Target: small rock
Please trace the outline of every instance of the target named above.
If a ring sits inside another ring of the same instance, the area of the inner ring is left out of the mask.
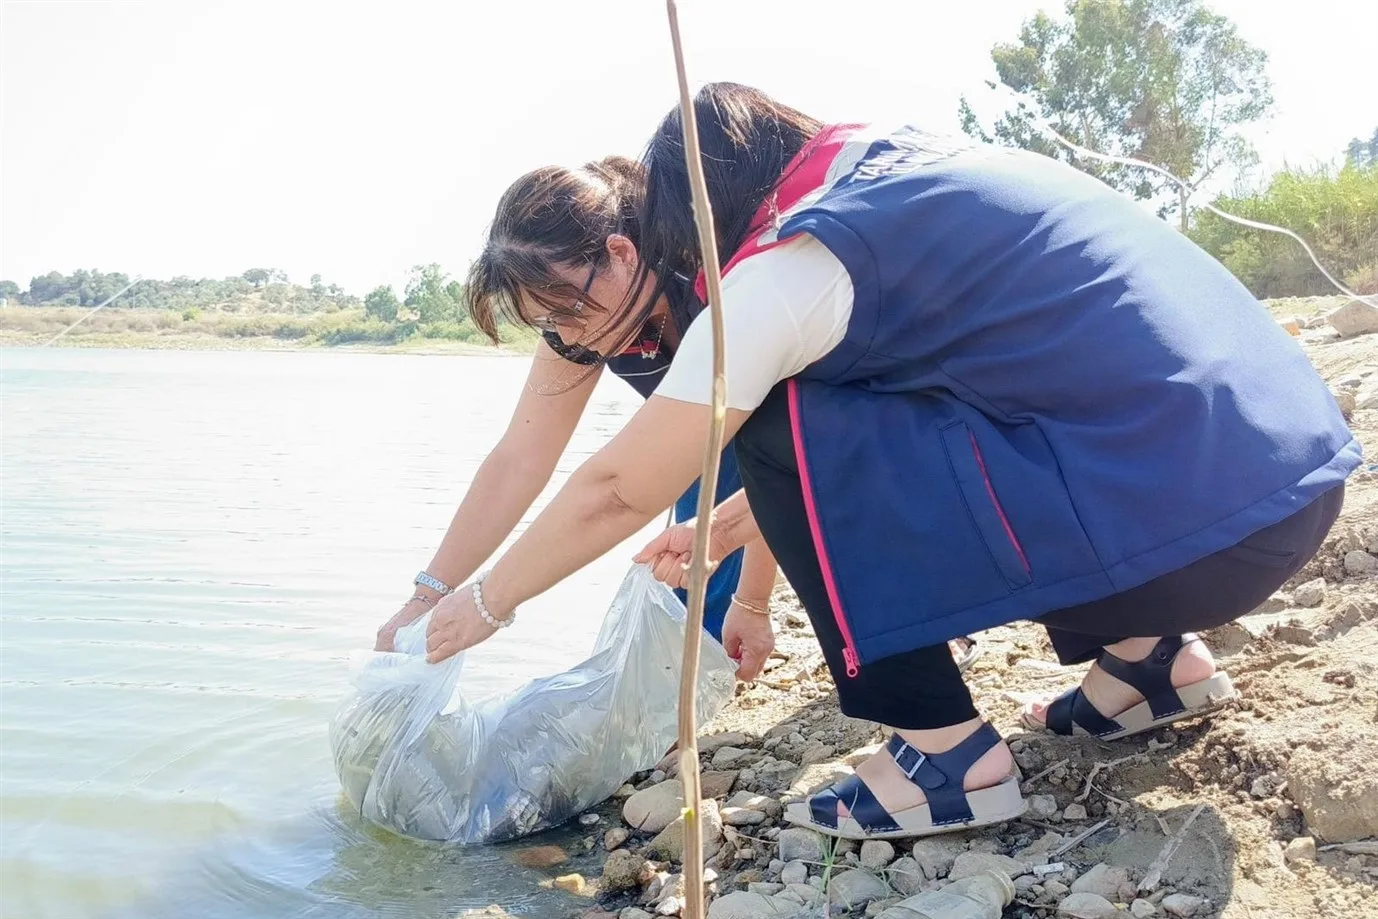
[[[889,865],[895,858],[895,849],[890,842],[883,840],[867,840],[860,845],[859,862],[862,867],[872,870],[879,870]]]
[[[786,862],[797,860],[808,862],[823,862],[823,838],[816,832],[803,828],[791,828],[782,831],[778,838],[778,850],[779,858]]]
[[[920,892],[928,879],[919,863],[911,857],[903,857],[894,862],[887,871],[887,878],[891,886],[902,895],[911,896]]]
[[[863,906],[873,900],[883,899],[892,895],[886,883],[867,871],[851,869],[832,876],[828,891],[829,898],[832,903],[847,909],[852,909]]]
[[[1317,859],[1317,847],[1314,837],[1297,837],[1289,842],[1284,851],[1285,860],[1289,863],[1312,862]]]
[[[636,791],[635,787],[629,783],[625,783],[621,786],[620,786],[614,794],[614,797],[619,798],[627,798],[632,796]]]
[[[1303,608],[1312,608],[1319,607],[1325,600],[1327,589],[1326,581],[1322,578],[1318,578],[1298,586],[1293,593],[1293,601],[1296,606]]]
[[[1353,414],[1357,407],[1357,397],[1354,391],[1347,389],[1331,389],[1331,394],[1343,416],[1347,419]]]
[[[1351,300],[1343,306],[1325,315],[1326,322],[1344,338],[1378,331],[1378,307],[1374,307],[1358,300]]]
[[[651,869],[645,859],[627,850],[623,849],[612,852],[604,863],[602,877],[602,886],[605,890],[614,891],[628,890],[638,888],[650,879]]]
[[[1001,855],[977,852],[966,852],[956,857],[949,872],[949,880],[954,881],[979,874],[985,871],[993,871],[1013,877],[1026,873],[1024,865],[1014,859]]]
[[[1264,798],[1271,797],[1281,786],[1284,782],[1282,776],[1276,773],[1269,773],[1256,778],[1250,787],[1250,794],[1256,798]]]
[[[744,808],[759,811],[772,818],[777,818],[783,813],[783,806],[780,802],[773,798],[748,791],[739,791],[726,800],[725,807]]]
[[[1378,836],[1378,771],[1372,767],[1378,760],[1378,732],[1371,731],[1334,732],[1325,736],[1324,746],[1299,745],[1290,755],[1286,769],[1288,794],[1303,813],[1309,833],[1328,842],[1341,843]]]
[[[582,875],[575,873],[556,877],[553,882],[553,886],[559,889],[576,894],[580,894],[584,892],[586,884],[585,880]]]
[[[951,868],[957,856],[965,851],[965,845],[961,840],[948,837],[916,839],[911,852],[911,856],[921,868],[926,879],[933,880],[946,875]]]
[[[714,769],[725,769],[751,755],[752,751],[733,746],[723,746],[713,754],[712,763]]]
[[[798,914],[802,910],[788,908],[786,903],[772,897],[746,891],[735,891],[715,899],[709,904],[707,914],[709,919],[787,919]]]
[[[1183,918],[1196,916],[1202,914],[1209,909],[1210,902],[1202,898],[1178,893],[1174,893],[1164,898],[1161,903],[1162,908],[1169,914]]]
[[[1044,887],[1048,894],[1056,898],[1060,898],[1065,896],[1070,892],[1070,888],[1064,883],[1058,880],[1049,880],[1044,882]]]
[[[897,898],[888,898],[883,900],[874,900],[868,904],[863,915],[868,919],[872,919],[879,916],[891,907],[896,905],[901,901]]]
[[[663,899],[656,907],[655,913],[657,916],[666,917],[678,916],[684,908],[685,904],[683,897],[670,896]]]
[[[1115,867],[1102,863],[1096,865],[1075,881],[1071,886],[1073,893],[1093,893],[1113,902],[1127,902],[1133,898],[1135,889],[1128,869]]]
[[[723,824],[716,800],[708,799],[700,802],[700,824],[703,840],[703,854],[705,858],[710,858],[718,853],[722,847],[723,833]],[[681,815],[672,822],[653,839],[650,845],[651,851],[669,861],[682,863],[684,840],[684,820]]]
[[[794,884],[787,887],[785,893],[790,897],[803,905],[810,905],[822,899],[820,890],[822,885],[822,878],[813,878],[806,884]]]
[[[579,823],[583,826],[592,826],[600,823],[602,818],[597,814],[591,813],[584,814],[579,817]]]
[[[603,844],[605,850],[610,851],[617,849],[625,843],[630,836],[630,831],[624,827],[614,827],[607,830],[604,835]]]
[[[1045,819],[1054,815],[1058,812],[1059,808],[1056,798],[1051,795],[1033,795],[1028,799],[1030,812],[1037,817]]]
[[[648,785],[658,784],[664,782],[667,778],[667,772],[657,769],[651,772],[646,781]]]
[[[804,861],[796,860],[788,863],[780,872],[781,882],[786,885],[806,883],[808,878],[808,866]]]
[[[546,869],[563,864],[569,860],[568,854],[558,846],[550,845],[546,846],[528,847],[517,851],[513,856],[513,860],[522,867],[533,869]]]
[[[679,817],[683,803],[683,790],[681,780],[673,780],[652,786],[637,792],[627,799],[623,807],[623,818],[629,826],[646,833],[659,833]]]
[[[1378,572],[1378,559],[1364,550],[1356,550],[1348,553],[1344,556],[1344,567],[1349,574],[1357,576],[1367,576]]]
[[[1015,891],[1020,894],[1028,893],[1034,887],[1038,884],[1037,878],[1032,875],[1024,875],[1014,880]]]
[[[728,746],[741,747],[746,745],[751,741],[747,734],[736,732],[728,732],[699,738],[697,744],[700,754],[711,754],[724,747]]]
[[[1078,803],[1074,803],[1067,806],[1063,813],[1063,818],[1068,821],[1085,821],[1088,817],[1088,812],[1084,805]]]
[[[1130,906],[1130,912],[1135,919],[1147,919],[1156,915],[1157,909],[1153,903],[1144,899],[1135,899]]]
[[[832,746],[815,741],[807,744],[799,754],[798,759],[801,765],[809,765],[827,762],[833,757],[835,750]]]
[[[768,818],[766,814],[757,810],[735,807],[726,807],[721,810],[721,815],[723,823],[730,826],[752,826],[765,822]]]
[[[1064,899],[1058,906],[1057,911],[1058,915],[1070,917],[1074,919],[1109,919],[1117,914],[1115,906],[1103,897],[1092,893],[1073,893]]]
[[[780,883],[764,882],[752,882],[747,885],[748,892],[760,894],[764,896],[772,896],[784,890],[786,885]]]
[[[626,907],[618,914],[620,919],[653,919],[651,914],[637,907]]]
[[[706,798],[724,798],[731,792],[740,774],[735,771],[707,771],[701,774],[700,781],[702,796]]]

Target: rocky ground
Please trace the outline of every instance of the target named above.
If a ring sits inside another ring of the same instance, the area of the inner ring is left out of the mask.
[[[1018,712],[1025,700],[1048,696],[1078,681],[1083,669],[1057,666],[1041,629],[1023,622],[979,635],[982,654],[967,673],[980,707],[1012,744],[1031,806],[1026,816],[1003,826],[912,841],[839,844],[780,822],[783,806],[851,771],[885,737],[880,726],[843,717],[805,618],[786,587],[775,602],[778,650],[762,680],[744,686],[701,741],[711,919],[820,916],[916,919],[903,899],[987,869],[1012,878],[1016,895],[1002,915],[1022,919],[1162,916],[1234,919],[1324,919],[1378,915],[1378,637],[1378,465],[1362,467],[1350,480],[1345,512],[1315,561],[1254,614],[1206,636],[1243,698],[1214,716],[1111,744],[1028,733],[1019,727]],[[653,772],[638,775],[598,812],[581,818],[590,834],[581,853],[544,847],[515,849],[515,859],[547,871],[550,883],[586,899],[583,919],[636,919],[678,915],[682,907],[680,788],[670,756]],[[1302,345],[1331,386],[1370,456],[1378,456],[1378,334],[1339,335],[1318,312],[1295,323]],[[1356,321],[1378,331],[1378,309]]]

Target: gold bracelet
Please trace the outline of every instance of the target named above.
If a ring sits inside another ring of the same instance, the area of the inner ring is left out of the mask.
[[[742,599],[734,593],[732,596],[732,603],[741,607],[749,611],[760,615],[769,616],[771,611],[768,608],[757,605]]]

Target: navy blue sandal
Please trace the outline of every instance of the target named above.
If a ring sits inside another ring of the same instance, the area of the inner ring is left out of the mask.
[[[1198,716],[1218,708],[1237,697],[1229,675],[1219,671],[1205,680],[1175,688],[1171,682],[1172,666],[1184,646],[1200,638],[1193,635],[1163,637],[1143,661],[1127,662],[1107,651],[1101,653],[1096,664],[1108,674],[1129,685],[1145,697],[1144,701],[1113,717],[1106,716],[1092,705],[1078,686],[1062,694],[1047,707],[1045,725],[1025,712],[1022,718],[1025,728],[1043,730],[1065,736],[1089,735],[1104,740],[1120,739],[1184,719]]]
[[[974,763],[1003,740],[988,722],[951,750],[940,754],[924,754],[893,733],[885,749],[908,779],[924,791],[926,803],[893,813],[883,808],[865,782],[854,775],[815,794],[804,803],[791,804],[786,811],[785,820],[829,836],[857,840],[927,836],[1004,822],[1021,816],[1028,808],[1013,774],[996,785],[968,792],[963,789],[964,778]],[[838,817],[839,803],[848,807],[849,816]]]

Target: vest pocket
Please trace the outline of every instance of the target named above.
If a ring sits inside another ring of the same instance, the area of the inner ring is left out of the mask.
[[[965,422],[956,422],[943,427],[940,433],[949,465],[971,520],[986,547],[995,566],[1012,589],[1022,588],[1032,583],[1032,573],[1026,554],[1000,501],[974,434]]]

